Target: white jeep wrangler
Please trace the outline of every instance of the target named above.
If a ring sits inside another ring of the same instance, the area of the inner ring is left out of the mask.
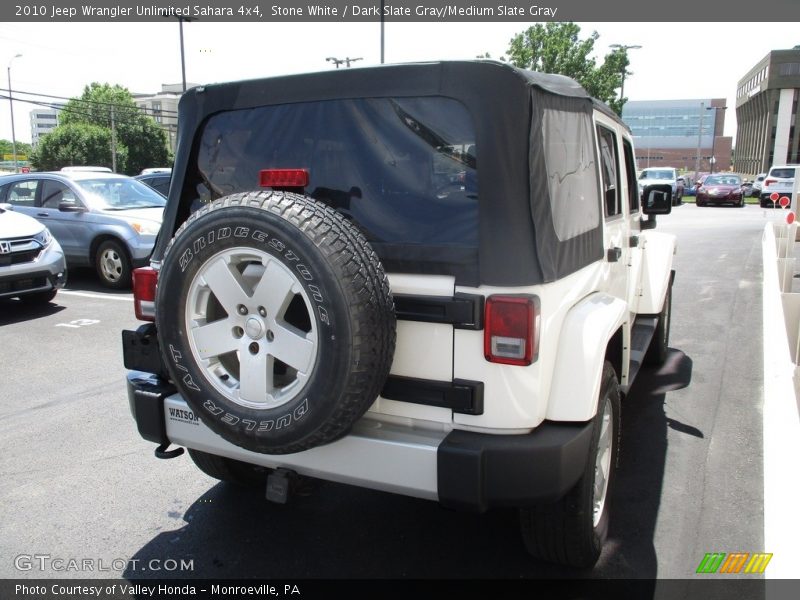
[[[477,511],[498,507],[519,507],[524,542],[535,557],[582,568],[596,562],[608,529],[609,504],[620,437],[620,402],[644,361],[664,362],[668,345],[674,237],[654,232],[655,214],[670,213],[671,186],[646,187],[640,207],[631,134],[622,121],[570,79],[483,61],[397,65],[213,85],[192,89],[181,98],[178,147],[164,223],[150,266],[134,272],[135,313],[148,324],[122,334],[131,409],[142,437],[157,444],[156,456],[170,459],[186,449],[201,471],[225,481],[266,486],[267,497],[284,502],[293,476],[305,475],[434,500],[447,507]]]

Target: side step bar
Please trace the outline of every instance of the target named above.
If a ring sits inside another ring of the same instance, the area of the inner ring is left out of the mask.
[[[627,393],[634,381],[643,363],[645,356],[655,332],[659,320],[658,316],[641,316],[636,318],[631,333],[631,354],[628,383],[620,388],[623,393]]]

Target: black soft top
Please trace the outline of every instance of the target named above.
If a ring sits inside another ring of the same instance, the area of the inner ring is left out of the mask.
[[[198,141],[207,120],[217,113],[267,106],[357,98],[398,98],[440,96],[459,100],[473,117],[480,164],[479,191],[479,242],[474,257],[465,264],[428,264],[421,252],[418,272],[455,274],[458,285],[480,285],[517,286],[552,281],[602,257],[602,225],[565,241],[553,224],[553,204],[548,201],[547,180],[555,165],[547,165],[540,147],[542,115],[545,109],[590,118],[594,108],[623,123],[607,106],[591,99],[581,86],[568,77],[527,71],[494,61],[466,61],[389,65],[366,68],[356,68],[208,85],[191,89],[184,94],[179,105],[178,143],[168,205],[164,217],[164,230],[152,257],[159,261],[172,234],[188,215],[189,203],[197,199],[187,178],[196,163]],[[590,132],[592,161],[595,155],[594,134]],[[583,166],[595,172],[594,162]]]

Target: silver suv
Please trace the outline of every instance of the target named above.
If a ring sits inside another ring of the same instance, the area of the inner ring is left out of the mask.
[[[163,196],[144,184],[124,175],[95,171],[96,167],[89,167],[79,170],[75,166],[69,171],[20,174],[0,177],[0,202],[7,202],[14,206],[15,211],[28,215],[47,225],[62,247],[70,265],[95,267],[103,285],[116,289],[130,287],[132,269],[148,263],[161,222],[165,201]]]
[[[639,176],[639,186],[640,194],[646,186],[660,184],[669,184],[672,189],[672,201],[673,205],[677,205],[681,204],[685,186],[683,177],[679,175],[677,169],[670,167],[659,167],[657,168],[648,168],[643,170]]]
[[[0,299],[19,297],[22,301],[30,303],[47,303],[54,299],[59,288],[63,287],[66,281],[67,271],[64,254],[59,244],[52,236],[47,228],[34,219],[15,212],[6,204],[0,204]]]

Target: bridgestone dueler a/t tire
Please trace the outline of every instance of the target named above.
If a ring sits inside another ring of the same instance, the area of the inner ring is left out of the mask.
[[[157,331],[169,373],[184,399],[207,426],[229,442],[252,451],[270,454],[294,453],[331,442],[345,435],[377,397],[389,372],[395,345],[395,314],[388,281],[378,257],[358,229],[338,213],[308,197],[282,192],[252,192],[224,197],[197,211],[178,229],[165,254],[159,277],[156,304]]]
[[[620,393],[615,371],[609,362],[604,362],[597,413],[594,417],[590,451],[586,461],[583,475],[572,489],[560,500],[554,503],[520,509],[521,532],[527,549],[532,556],[551,562],[575,568],[587,568],[593,566],[599,557],[608,533],[610,505],[619,450],[620,414]],[[598,475],[598,455],[600,451],[607,457],[603,500],[595,515],[595,485]]]

